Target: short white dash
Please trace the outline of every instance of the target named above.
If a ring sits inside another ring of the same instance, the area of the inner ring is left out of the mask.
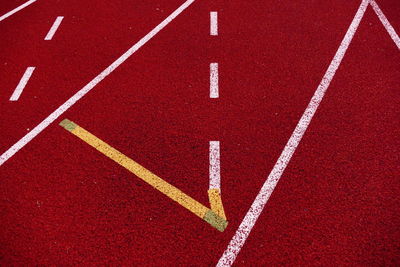
[[[22,93],[22,92],[26,85],[32,74],[35,69],[35,67],[28,67],[25,72],[19,83],[13,93],[9,100],[12,101],[17,101]]]
[[[209,146],[209,163],[210,161],[209,170],[209,177],[210,181],[209,185],[209,189],[220,189],[220,142],[218,141],[210,141]]]
[[[211,63],[210,66],[210,98],[218,98],[219,96],[219,80],[218,67],[218,63]]]
[[[218,34],[218,13],[216,12],[210,12],[210,35],[215,36],[219,35]]]
[[[9,17],[19,11],[28,6],[37,1],[38,0],[31,0],[23,4],[12,10],[0,17],[0,21],[1,21]]]
[[[44,40],[50,40],[52,39],[54,35],[61,23],[64,17],[62,16],[58,16],[54,22],[52,26],[46,36]]]

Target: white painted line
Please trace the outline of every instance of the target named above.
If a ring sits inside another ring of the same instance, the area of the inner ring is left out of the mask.
[[[368,6],[369,0],[363,0],[345,36],[330,65],[309,104],[297,125],[280,156],[264,184],[255,199],[225,251],[216,266],[230,266],[232,265],[264,208],[269,198],[274,190],[290,160],[308,127],[332,80],[348,48]]]
[[[376,0],[371,0],[370,3],[373,9],[377,15],[387,31],[399,49],[400,49],[400,39],[398,35],[378,5],[375,1]]]
[[[14,14],[19,11],[28,6],[37,1],[38,0],[31,0],[21,5],[13,10],[12,10],[0,17],[0,22]]]
[[[81,89],[34,128],[27,134],[0,156],[0,166],[10,158],[52,123],[60,116],[96,86],[100,82],[110,74],[124,62],[133,54],[151,39],[181,13],[192,4],[196,0],[187,0],[177,9],[146,35],[115,61],[85,86]]]
[[[210,66],[210,98],[218,98],[219,96],[219,80],[218,67],[218,63],[211,63]]]
[[[218,141],[210,141],[209,146],[209,160],[210,164],[209,167],[209,177],[210,181],[209,185],[209,189],[217,189],[221,190],[220,173],[220,142]]]
[[[35,69],[35,67],[28,67],[25,72],[16,88],[13,93],[9,100],[12,101],[17,101],[22,93],[22,92],[30,78],[32,74]]]
[[[210,35],[213,36],[217,36],[218,34],[218,13],[216,12],[210,12]]]
[[[49,31],[44,40],[50,40],[52,39],[54,35],[61,23],[64,17],[62,16],[58,16],[54,22],[52,26]]]

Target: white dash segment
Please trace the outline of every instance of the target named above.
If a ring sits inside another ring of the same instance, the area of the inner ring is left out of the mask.
[[[33,72],[35,69],[35,67],[28,67],[25,72],[16,88],[13,93],[9,100],[12,101],[17,101],[22,93],[25,87],[33,73]]]
[[[218,98],[219,96],[219,78],[218,67],[218,63],[211,63],[210,66],[210,98]]]
[[[31,0],[21,5],[5,14],[0,17],[0,22],[14,14],[26,7],[37,1],[38,0]]]
[[[209,177],[210,181],[209,185],[209,189],[219,189],[219,191],[221,187],[220,174],[220,142],[218,141],[210,141],[209,146],[209,164],[210,162],[209,169]]]
[[[379,7],[375,0],[371,0],[370,3],[373,9],[377,15],[387,31],[399,49],[400,49],[400,39],[398,35],[393,27],[390,23],[387,18]]]
[[[159,24],[154,28],[122,55],[93,79],[58,108],[23,137],[0,156],[0,166],[4,164],[9,159],[45,129],[66,111],[95,87],[99,83],[104,79],[123,63],[131,56],[151,39],[172,21],[192,4],[196,0],[188,0],[179,7]]]
[[[213,36],[218,36],[218,12],[210,12],[210,35]]]
[[[54,22],[52,26],[44,39],[45,40],[52,40],[52,39],[60,25],[64,17],[62,16],[58,16]]]
[[[265,206],[280,179],[296,149],[308,127],[332,80],[349,46],[369,4],[369,0],[363,0],[342,42],[335,55],[322,80],[305,111],[272,170],[255,199],[225,251],[217,264],[218,267],[227,266],[231,266],[234,262]]]

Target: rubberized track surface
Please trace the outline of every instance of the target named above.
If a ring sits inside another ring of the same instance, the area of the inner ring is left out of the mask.
[[[219,1],[197,0],[64,114],[0,167],[0,258],[2,265],[71,264],[86,265],[211,266],[218,262],[287,142],[332,60],[361,2],[340,0],[328,1]],[[260,217],[235,261],[237,266],[274,265],[400,265],[400,140],[400,51],[371,7],[368,8],[342,62],[313,120]],[[181,5],[182,0],[148,1],[71,1],[39,0],[0,23],[0,154],[8,149]],[[57,125],[64,118],[70,119],[202,203],[208,203],[209,140],[221,141],[221,166],[222,198],[229,225],[223,233],[217,231],[118,165]],[[394,0],[379,0],[378,4],[396,31],[400,31],[400,3]],[[209,99],[210,62],[219,63],[219,99]],[[36,66],[35,71],[17,102],[8,101],[28,66]],[[65,17],[51,42],[43,40],[58,15]],[[210,36],[210,11],[218,11],[218,36]],[[0,3],[0,16],[25,2],[7,0]]]

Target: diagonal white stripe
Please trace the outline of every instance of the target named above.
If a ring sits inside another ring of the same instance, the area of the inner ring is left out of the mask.
[[[309,104],[296,127],[274,167],[255,199],[225,251],[216,266],[230,266],[232,265],[254,226],[276,186],[309,125],[331,82],[348,48],[369,4],[369,0],[363,0],[344,38],[330,65]]]
[[[62,16],[58,16],[54,22],[52,26],[49,31],[44,40],[52,40],[52,39],[54,35],[61,23],[64,17]]]
[[[379,7],[375,0],[371,0],[370,3],[373,8],[373,9],[377,15],[387,31],[399,49],[400,49],[400,39],[394,28],[392,26],[382,11]]]
[[[69,99],[46,118],[16,143],[12,146],[0,156],[0,166],[4,163],[46,128],[73,105],[90,91],[100,82],[117,68],[139,49],[151,39],[181,13],[192,4],[196,0],[189,0],[184,3],[151,31],[134,45],[127,51],[85,86]]]
[[[17,101],[22,93],[25,87],[33,73],[33,72],[35,69],[35,67],[28,67],[25,72],[19,83],[13,93],[9,100],[12,101]]]
[[[31,0],[27,2],[12,10],[0,17],[0,22],[5,19],[9,17],[19,11],[28,6],[37,1],[38,0]]]

